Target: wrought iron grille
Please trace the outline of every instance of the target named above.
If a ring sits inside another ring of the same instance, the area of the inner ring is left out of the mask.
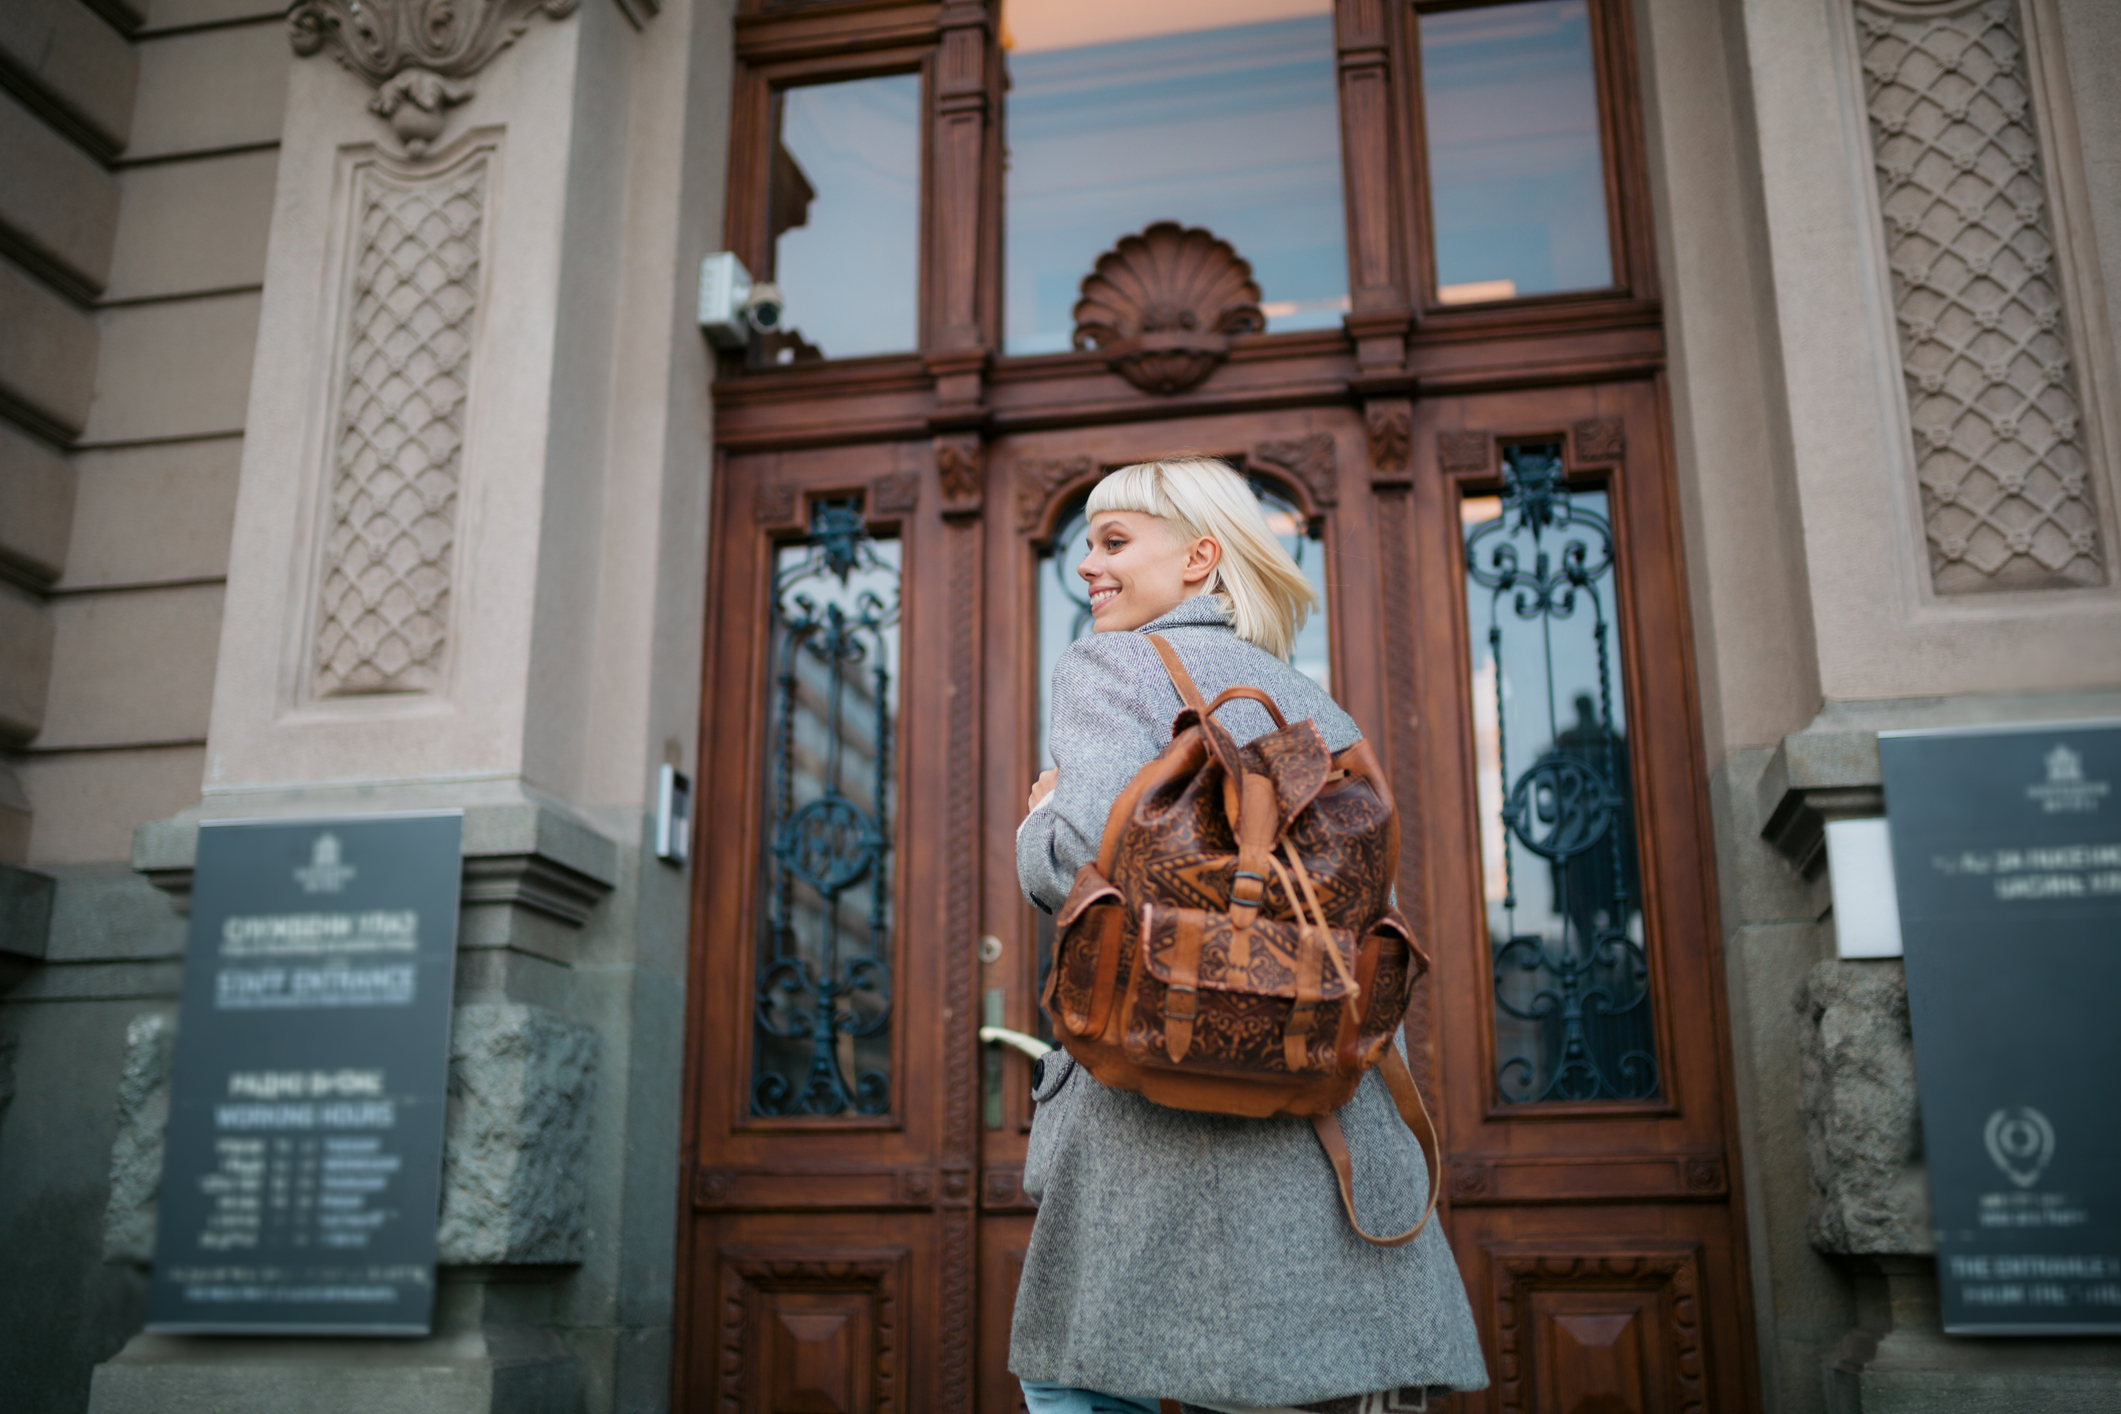
[[[1498,1091],[1506,1102],[1644,1100],[1660,1093],[1643,928],[1624,701],[1614,679],[1619,630],[1609,611],[1614,545],[1605,491],[1567,486],[1558,445],[1508,447],[1501,495],[1469,495],[1462,504],[1473,650],[1473,711],[1481,768],[1482,846],[1496,1023]]]
[[[891,1108],[893,765],[900,621],[900,545],[867,534],[859,499],[816,502],[807,539],[777,551],[771,601],[772,666],[758,967],[754,1001],[752,1110],[761,1116],[885,1115]]]

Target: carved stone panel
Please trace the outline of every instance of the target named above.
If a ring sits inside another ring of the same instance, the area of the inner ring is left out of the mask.
[[[2054,240],[2054,228],[2016,0],[1990,0],[1921,14],[1858,3],[1861,55],[1933,586],[1940,594],[2105,584],[2109,572],[2100,540]]]
[[[903,1248],[877,1252],[783,1252],[741,1248],[721,1252],[720,1410],[725,1414],[775,1414],[796,1409],[826,1414],[892,1414],[904,1410],[905,1344],[901,1306],[905,1284],[906,1254]]]
[[[449,633],[454,553],[488,186],[488,153],[481,152],[448,172],[409,178],[370,163],[355,178],[352,285],[337,396],[314,659],[313,691],[318,697],[439,690]]]
[[[1497,1307],[1496,1396],[1503,1414],[1558,1410],[1596,1410],[1603,1414],[1706,1414],[1708,1380],[1703,1343],[1699,1269],[1694,1253],[1686,1251],[1566,1256],[1491,1252]]]
[[[1099,349],[1112,369],[1140,389],[1169,396],[1200,383],[1228,354],[1230,336],[1263,332],[1265,323],[1250,265],[1226,242],[1205,229],[1160,222],[1122,240],[1099,258],[1092,273],[1082,281],[1081,298],[1073,309],[1075,347]]]

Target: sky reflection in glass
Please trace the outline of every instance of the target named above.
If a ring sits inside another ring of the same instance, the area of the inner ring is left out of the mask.
[[[1252,264],[1271,332],[1337,326],[1348,305],[1331,17],[1322,13],[1272,22],[1009,54],[1005,353],[1052,353],[1070,348],[1080,281],[1120,238],[1162,219],[1208,228]]]
[[[774,208],[803,218],[777,236],[773,276],[787,301],[783,329],[798,333],[828,359],[905,351],[918,347],[921,80],[918,75],[904,74],[788,89],[779,95],[781,142],[800,176],[777,165]],[[806,205],[799,199],[804,182],[813,193]]]
[[[1591,36],[1585,0],[1535,0],[1523,3],[1418,15],[1421,79],[1439,300],[1445,305],[1609,286],[1613,281]]]

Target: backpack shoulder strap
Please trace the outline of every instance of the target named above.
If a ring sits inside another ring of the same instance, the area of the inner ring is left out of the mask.
[[[1441,1179],[1439,1145],[1433,1123],[1396,1043],[1387,1045],[1385,1057],[1380,1066],[1402,1121],[1415,1136],[1424,1158],[1428,1181],[1427,1202],[1417,1223],[1403,1233],[1381,1238],[1363,1229],[1357,1217],[1352,1190],[1352,1156],[1335,1113],[1329,1112],[1311,1117],[1314,1130],[1333,1167],[1347,1216],[1356,1233],[1369,1243],[1382,1247],[1399,1247],[1413,1240],[1434,1216],[1440,1194]]]
[[[1184,705],[1198,712],[1205,721],[1209,711],[1201,693],[1170,642],[1161,634],[1152,634],[1147,636],[1161,659]]]
[[[1262,706],[1269,714],[1278,729],[1287,727],[1287,720],[1274,699],[1262,689],[1246,685],[1233,686],[1224,690],[1212,703],[1204,702],[1202,695],[1171,644],[1161,635],[1148,635],[1149,640],[1156,649],[1184,705],[1199,713],[1204,722],[1229,701],[1250,700]]]

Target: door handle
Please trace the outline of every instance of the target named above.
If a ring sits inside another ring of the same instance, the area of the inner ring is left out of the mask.
[[[981,1026],[978,1033],[979,1039],[982,1043],[1003,1045],[1014,1049],[1034,1060],[1040,1059],[1055,1049],[1035,1036],[999,1026]]]

